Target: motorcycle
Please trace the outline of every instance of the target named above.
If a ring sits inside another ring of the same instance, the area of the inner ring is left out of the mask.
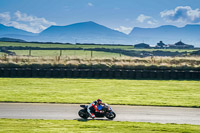
[[[97,109],[101,111],[102,112],[104,113],[96,112],[94,113],[97,118],[102,117],[100,118],[105,117],[109,119],[112,120],[116,117],[115,111],[114,113],[113,111],[109,105],[107,104],[102,105],[104,106],[100,105],[99,105]],[[80,107],[84,108],[82,109],[78,112],[78,114],[81,118],[86,119],[90,116],[88,112],[87,111],[87,107],[89,106],[85,105],[80,105]]]

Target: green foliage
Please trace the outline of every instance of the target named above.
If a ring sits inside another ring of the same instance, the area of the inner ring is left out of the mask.
[[[114,121],[96,120],[87,121],[65,120],[33,120],[13,119],[0,119],[0,132],[18,133],[37,132],[41,133],[48,132],[58,133],[63,132],[76,132],[74,133],[81,132],[88,132],[103,133],[107,132],[112,133],[131,133],[162,133],[200,133],[200,126],[198,125],[176,124],[163,124],[155,123],[133,122],[118,122]]]
[[[190,81],[154,80],[131,80],[97,79],[68,79],[28,78],[0,78],[0,102],[26,102],[65,103],[89,103],[95,99],[101,98],[101,99],[109,104],[139,105],[145,105],[168,106],[175,106],[196,107],[200,107],[199,103],[200,99],[200,88],[199,90],[200,82],[198,81]]]

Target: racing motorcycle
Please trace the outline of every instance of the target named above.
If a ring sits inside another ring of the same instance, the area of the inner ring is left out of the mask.
[[[103,104],[105,105],[100,105],[96,108],[99,110],[104,112],[103,113],[97,112],[94,113],[97,118],[104,117],[109,118],[107,119],[113,120],[116,116],[116,115],[108,104]],[[81,109],[78,113],[81,118],[86,119],[89,117],[89,113],[87,111],[87,107],[89,106],[85,105],[80,105],[80,107],[84,108],[82,109]]]

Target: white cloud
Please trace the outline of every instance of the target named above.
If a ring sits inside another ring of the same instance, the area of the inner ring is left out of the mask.
[[[154,17],[143,15],[145,14],[141,14],[137,17],[137,21],[141,23],[146,23],[150,25],[155,25],[159,22],[153,18]]]
[[[9,12],[3,12],[5,13],[0,13],[0,21],[3,25],[4,24],[10,21],[11,18]]]
[[[88,3],[88,6],[95,6],[91,3]]]
[[[148,20],[147,23],[151,25],[156,25],[158,22],[155,20]]]
[[[140,14],[137,18],[137,22],[138,21],[142,23],[146,20],[153,18],[150,16],[145,16],[144,14]]]
[[[197,7],[197,9],[193,9],[189,6],[180,6],[176,7],[176,8],[172,10],[168,10],[160,12],[161,17],[168,21],[175,22],[179,22],[194,23],[200,23],[200,11]]]
[[[48,21],[44,18],[39,18],[35,16],[28,15],[25,13],[21,13],[20,11],[16,11],[14,14],[14,15],[11,16],[9,12],[4,13],[0,13],[0,23],[1,23],[7,26],[12,26],[16,28],[25,30],[30,32],[37,33],[41,32],[43,30],[52,25],[57,25],[55,24],[57,23]]]
[[[129,27],[121,26],[119,28],[115,28],[115,30],[128,34],[131,32],[132,28],[133,27]]]

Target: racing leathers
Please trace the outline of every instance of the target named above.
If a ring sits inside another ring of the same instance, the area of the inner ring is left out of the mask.
[[[92,103],[88,105],[87,110],[91,118],[95,118],[95,114],[93,113],[97,112],[101,112],[101,111],[97,109],[98,105],[97,101],[93,101]]]

